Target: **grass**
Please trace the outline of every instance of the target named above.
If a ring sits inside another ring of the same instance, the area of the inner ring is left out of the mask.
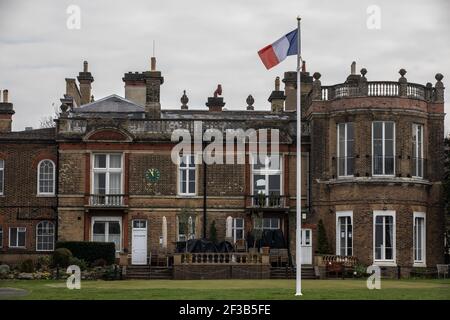
[[[80,290],[70,290],[66,288],[65,281],[45,280],[0,280],[0,288],[4,287],[24,289],[29,291],[28,295],[13,299],[49,300],[72,299],[104,299],[165,299],[172,300],[195,299],[215,300],[240,299],[268,299],[272,300],[305,299],[346,299],[355,300],[378,299],[431,299],[450,300],[450,280],[381,280],[381,290],[367,290],[365,280],[306,280],[302,281],[303,289],[303,297],[294,297],[295,280],[185,280],[181,281],[173,280],[137,280],[115,281],[82,281]],[[0,299],[8,298],[0,296]]]

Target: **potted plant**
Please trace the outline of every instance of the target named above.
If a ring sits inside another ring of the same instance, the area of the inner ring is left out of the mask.
[[[121,253],[120,251],[119,258],[119,265],[122,266],[127,266],[128,264],[128,249],[126,248],[125,247]]]

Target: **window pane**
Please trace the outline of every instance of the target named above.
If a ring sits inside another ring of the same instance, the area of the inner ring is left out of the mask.
[[[0,160],[0,169],[3,169],[4,167],[4,160]]]
[[[21,230],[25,228],[20,228],[18,234],[18,246],[23,247],[25,247],[25,238],[26,234],[25,230]]]
[[[235,227],[238,228],[242,228],[243,226],[243,219],[237,218],[233,220],[235,221]]]
[[[374,122],[373,125],[373,138],[376,139],[382,139],[382,122]]]
[[[109,189],[109,193],[112,194],[120,194],[121,192],[121,173],[110,173],[110,175],[109,180],[110,178],[109,185],[110,183]]]
[[[273,194],[280,195],[281,180],[281,176],[279,175],[269,175],[269,194]]]
[[[4,188],[3,184],[4,178],[4,170],[2,169],[0,169],[0,194],[3,194],[4,190],[3,192]]]
[[[352,122],[348,122],[350,123],[347,123],[347,140],[353,140],[354,138],[354,124]]]
[[[106,241],[105,222],[98,222],[98,221],[94,223],[93,230],[93,241],[100,242],[104,242]]]
[[[260,193],[261,192],[265,194],[266,184],[266,177],[263,175],[253,175],[254,187],[254,194],[256,195]]]
[[[115,155],[110,155],[110,165],[109,163],[110,168],[121,168],[121,160],[122,156],[119,154]]]
[[[106,155],[95,155],[94,158],[94,168],[105,168],[106,170]]]
[[[54,167],[53,163],[49,160],[45,160],[40,163],[39,168],[39,193],[53,193],[54,175]]]
[[[10,228],[10,245],[14,247],[17,246],[17,228]]]
[[[105,194],[106,192],[106,173],[95,173],[94,176],[94,193],[97,194]]]
[[[394,131],[394,123],[392,122],[385,122],[385,139],[393,139]]]

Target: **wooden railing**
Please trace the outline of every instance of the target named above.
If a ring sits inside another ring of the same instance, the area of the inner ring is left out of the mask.
[[[188,264],[197,265],[206,265],[217,264],[222,265],[226,264],[253,265],[258,264],[269,263],[269,256],[255,253],[256,254],[248,253],[182,253],[178,254],[174,254],[174,263]]]

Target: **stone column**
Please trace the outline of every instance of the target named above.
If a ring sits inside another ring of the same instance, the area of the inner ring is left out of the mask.
[[[443,103],[444,101],[444,88],[445,90],[443,83],[442,84],[443,75],[439,73],[438,72],[435,76],[435,78],[437,81],[435,85],[434,102],[438,102]]]

